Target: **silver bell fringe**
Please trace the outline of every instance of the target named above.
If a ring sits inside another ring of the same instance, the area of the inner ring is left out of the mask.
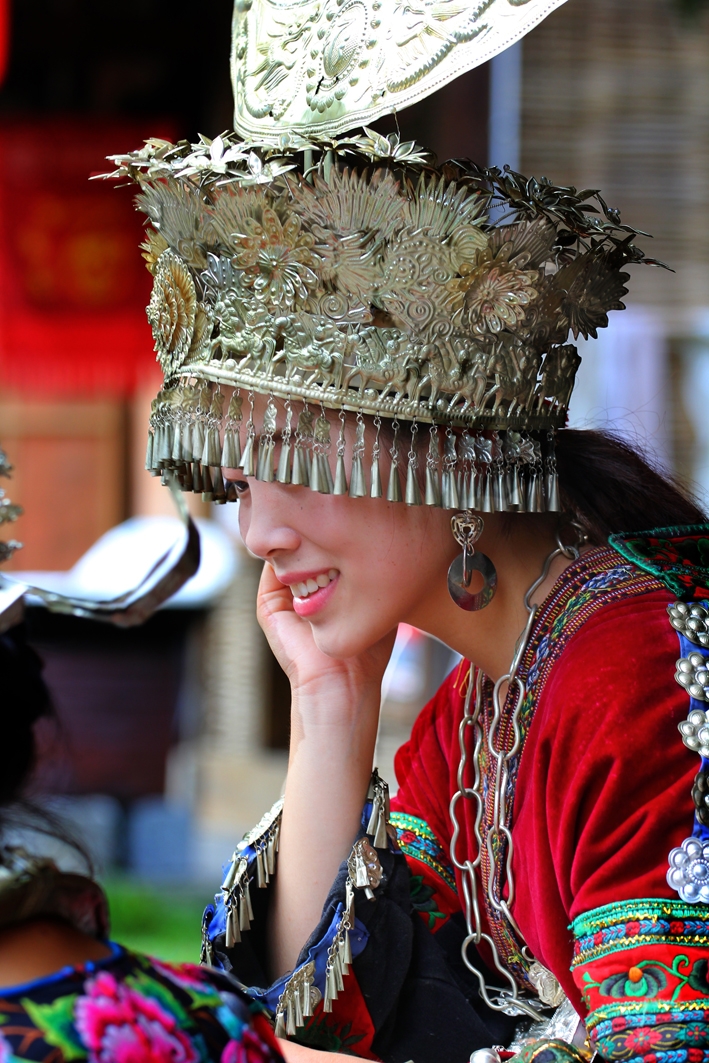
[[[233,484],[223,479],[222,470],[241,469],[244,475],[265,482],[305,486],[319,493],[380,498],[413,506],[426,505],[453,511],[467,509],[484,513],[560,512],[561,507],[553,432],[495,431],[486,434],[429,427],[425,455],[419,442],[419,425],[415,421],[408,424],[407,442],[402,449],[402,426],[398,420],[389,421],[384,437],[384,422],[378,415],[372,419],[373,437],[368,444],[365,417],[357,412],[348,468],[347,413],[340,410],[333,475],[331,421],[322,407],[317,415],[306,403],[298,405],[269,396],[257,425],[253,394],[249,394],[247,419],[244,426],[244,398],[238,390],[232,393],[224,415],[225,396],[219,386],[185,382],[162,391],[153,403],[145,465],[152,475],[165,477],[168,470],[175,474],[183,490],[201,494],[204,500],[222,504],[239,498]]]
[[[255,875],[257,888],[266,888],[275,871],[283,804],[281,797],[252,830],[246,834],[235,850],[221,887],[224,898],[226,917],[225,944],[228,949],[241,942],[242,933],[249,930],[254,917],[250,893],[249,849],[255,850]],[[212,946],[205,927],[203,931],[202,957],[211,956]]]
[[[275,1032],[278,1037],[294,1036],[298,1028],[303,1026],[322,999],[324,1012],[331,1013],[333,1003],[345,989],[345,979],[349,973],[352,962],[350,933],[355,927],[355,891],[360,888],[371,902],[375,900],[375,891],[381,883],[383,874],[376,848],[387,848],[389,834],[392,829],[389,825],[389,795],[388,786],[375,769],[372,776],[366,800],[373,802],[366,832],[372,839],[366,836],[355,841],[347,862],[348,873],[345,886],[345,900],[340,917],[327,953],[324,994],[314,985],[315,968],[313,962],[308,962],[295,971],[284,987],[277,1006],[275,1016]]]

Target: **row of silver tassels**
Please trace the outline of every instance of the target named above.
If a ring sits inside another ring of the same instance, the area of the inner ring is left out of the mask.
[[[374,891],[381,883],[382,871],[378,856],[368,838],[364,837],[356,842],[348,859],[348,873],[345,889],[345,904],[327,955],[324,994],[314,985],[315,967],[312,960],[297,969],[285,985],[276,1009],[275,1022],[276,1037],[294,1036],[298,1028],[303,1026],[322,999],[324,1012],[331,1013],[333,1004],[345,987],[344,979],[348,975],[352,962],[350,934],[355,929],[355,889],[362,889],[370,900],[374,899]],[[386,847],[389,802],[387,785],[374,770],[367,797],[374,806],[367,827],[367,834],[371,835],[375,846]]]
[[[418,423],[411,423],[409,449],[404,453],[401,426],[393,421],[393,441],[388,448],[389,474],[385,493],[381,473],[380,417],[373,418],[376,431],[367,478],[365,467],[365,422],[361,414],[357,414],[349,474],[346,466],[345,413],[341,411],[334,477],[330,466],[331,424],[322,410],[318,416],[306,406],[298,413],[294,429],[292,403],[285,402],[285,419],[276,460],[276,431],[278,410],[272,397],[268,400],[257,442],[252,395],[248,420],[243,426],[243,398],[237,391],[232,395],[225,420],[223,414],[224,395],[217,389],[183,386],[160,395],[154,405],[146,455],[146,469],[156,476],[173,470],[184,490],[202,494],[204,500],[219,503],[238,500],[235,486],[223,480],[222,469],[236,470],[262,481],[307,486],[320,493],[358,497],[386,497],[387,501],[486,512],[559,512],[559,488],[551,432],[545,459],[539,442],[517,432],[470,435],[445,429],[442,455],[438,427],[431,426],[422,484],[419,467]],[[241,441],[242,427],[245,431],[243,449]]]

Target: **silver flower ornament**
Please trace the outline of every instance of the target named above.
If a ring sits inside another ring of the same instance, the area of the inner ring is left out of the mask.
[[[697,752],[703,757],[709,757],[709,710],[693,709],[686,720],[680,722],[678,726],[686,747]]]
[[[677,602],[667,607],[670,621],[672,627],[694,643],[709,648],[709,611],[699,603],[690,604],[683,602]]]
[[[709,903],[709,843],[703,843],[696,838],[690,837],[685,840],[680,847],[674,848],[669,855],[669,869],[667,875],[667,881],[671,888],[676,890],[682,900],[692,903]]]
[[[677,670],[675,674],[676,681],[687,690],[691,697],[703,701],[709,701],[709,660],[698,652],[692,652],[685,658],[680,658],[677,662]]]

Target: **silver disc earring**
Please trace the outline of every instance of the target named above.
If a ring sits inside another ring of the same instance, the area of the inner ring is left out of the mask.
[[[448,571],[448,587],[451,597],[457,606],[467,611],[477,611],[486,607],[495,595],[497,583],[497,572],[494,565],[488,556],[479,552],[475,552],[474,545],[482,533],[484,526],[483,518],[469,510],[451,517],[451,528],[454,537],[462,548],[462,552],[451,564]],[[483,588],[476,593],[471,593],[469,589],[475,570],[483,576]]]

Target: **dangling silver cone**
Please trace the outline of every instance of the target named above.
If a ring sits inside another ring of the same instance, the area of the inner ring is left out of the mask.
[[[338,455],[336,463],[336,468],[333,493],[336,495],[345,495],[348,491],[345,463],[343,455]]]

